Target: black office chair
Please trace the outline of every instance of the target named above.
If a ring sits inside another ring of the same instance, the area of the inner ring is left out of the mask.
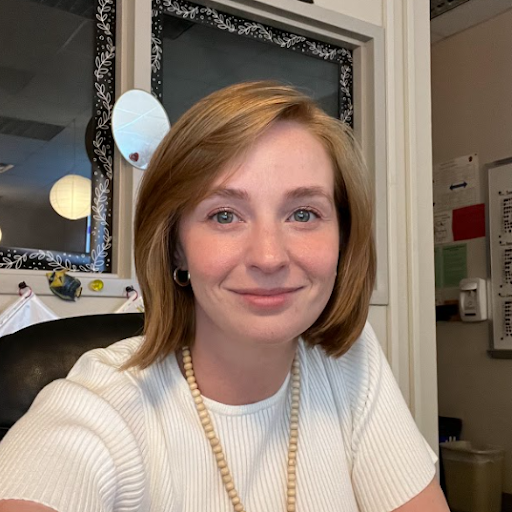
[[[12,334],[0,337],[0,441],[13,424],[26,412],[41,389],[54,380],[65,377],[82,354],[95,348],[104,348],[119,340],[142,334],[145,315],[137,313],[125,313],[71,317],[32,325]]]

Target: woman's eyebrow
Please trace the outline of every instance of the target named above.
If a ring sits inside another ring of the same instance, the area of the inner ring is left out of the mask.
[[[216,188],[212,192],[207,198],[217,197],[221,197],[238,199],[242,200],[249,201],[249,195],[246,191],[241,189],[227,188]]]
[[[319,196],[326,199],[331,203],[333,203],[333,196],[327,191],[322,187],[316,186],[309,187],[299,187],[289,191],[286,194],[287,199],[301,199]]]

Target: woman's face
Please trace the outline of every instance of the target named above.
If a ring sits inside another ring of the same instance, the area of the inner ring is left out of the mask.
[[[189,271],[196,304],[196,322],[197,336],[220,336],[247,342],[268,343],[288,342],[301,334],[315,322],[329,300],[335,282],[340,244],[338,223],[334,200],[334,179],[331,161],[322,144],[303,126],[294,122],[278,122],[260,137],[244,156],[242,162],[232,163],[212,186],[212,194],[181,220],[180,226],[179,267]]]

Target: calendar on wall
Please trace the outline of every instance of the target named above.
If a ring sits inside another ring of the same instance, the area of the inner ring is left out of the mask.
[[[489,200],[488,216],[489,226],[489,246],[491,285],[491,291],[489,299],[489,306],[492,312],[492,334],[491,338],[493,352],[512,351],[512,157],[486,165],[488,172]]]

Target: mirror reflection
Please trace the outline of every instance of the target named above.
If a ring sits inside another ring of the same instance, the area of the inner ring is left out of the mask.
[[[113,135],[117,146],[123,157],[132,165],[144,171],[147,167],[152,155],[161,141],[170,129],[170,124],[166,113],[160,102],[147,92],[140,90],[130,90],[123,94],[116,103],[113,110],[112,123]]]
[[[95,1],[89,0],[79,2],[65,0],[57,3],[49,0],[1,0],[0,5],[0,124],[0,170],[6,170],[0,174],[0,226],[2,230],[1,246],[76,252],[81,253],[88,251],[91,187],[91,164],[85,148],[86,128],[93,114],[95,38]],[[80,214],[76,212],[81,197]],[[50,195],[52,190],[54,198],[52,202]],[[90,204],[84,210],[84,202]]]
[[[169,15],[163,15],[162,47],[162,83],[163,103],[172,123],[195,103],[212,92],[232,84],[244,81],[271,79],[294,85],[315,99],[326,112],[335,117],[339,117],[339,66],[337,62],[312,57],[298,51],[291,51],[278,45],[267,44],[259,40],[240,36],[237,31],[222,30]]]

